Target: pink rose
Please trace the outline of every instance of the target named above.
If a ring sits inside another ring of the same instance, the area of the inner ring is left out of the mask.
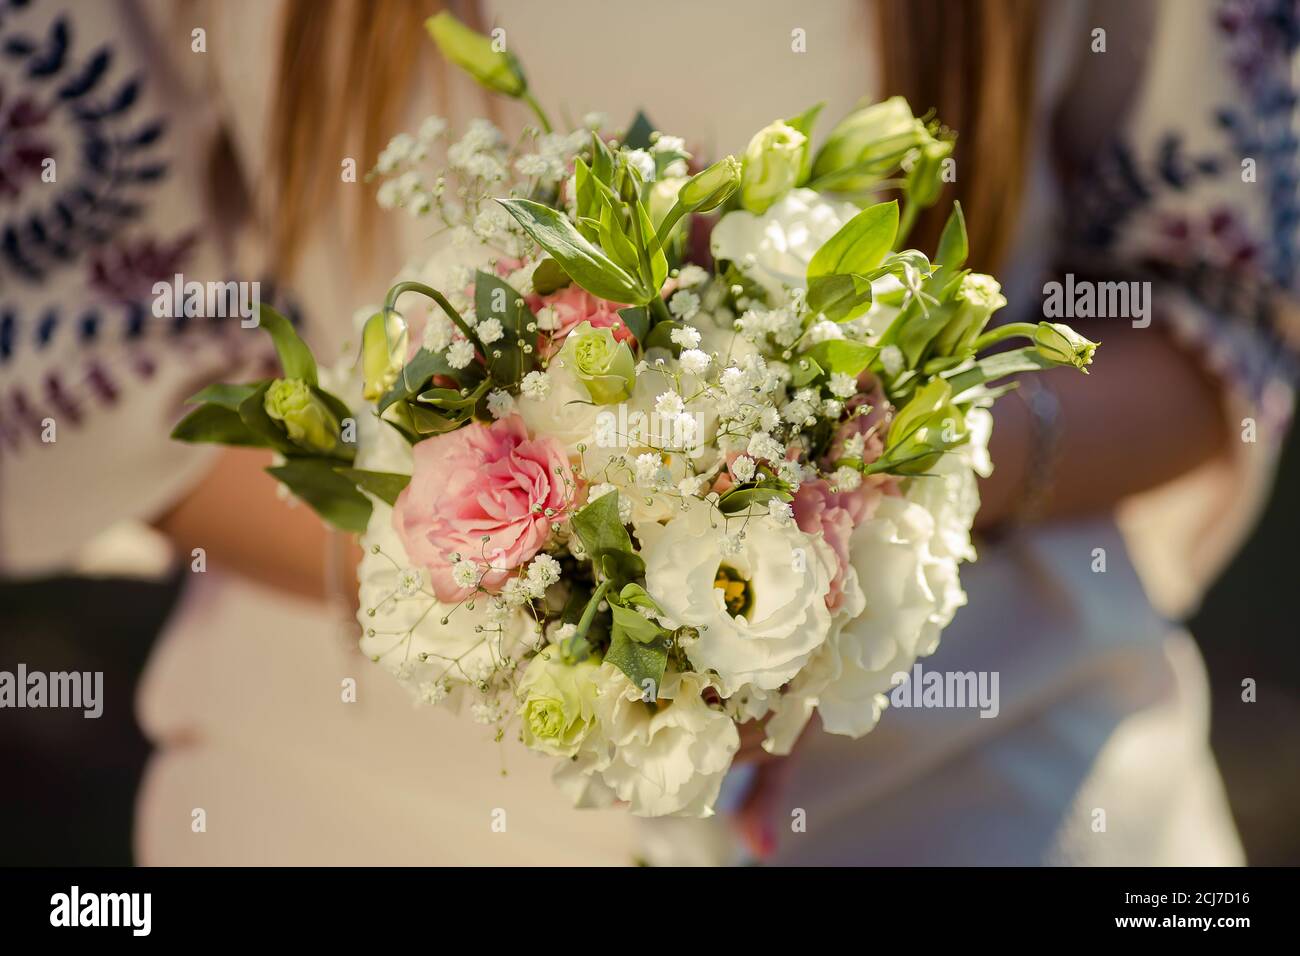
[[[879,497],[888,492],[882,483],[865,481],[852,492],[833,492],[827,480],[817,479],[801,483],[792,505],[797,526],[807,534],[821,533],[825,542],[834,552],[836,565],[825,600],[828,610],[837,611],[843,601],[845,577],[850,567],[850,537],[854,528],[874,514]]]
[[[541,350],[546,358],[556,353],[569,333],[585,320],[594,328],[612,327],[618,323],[614,336],[619,341],[625,341],[633,348],[636,344],[635,338],[618,315],[618,310],[627,306],[597,298],[575,284],[548,295],[529,297],[528,304],[535,316],[542,308],[549,307],[552,312],[554,325],[549,334],[549,343],[546,334],[541,335]]]
[[[394,505],[393,524],[411,560],[429,570],[432,587],[439,600],[452,603],[468,597],[475,589],[458,585],[452,577],[453,553],[480,566],[491,564],[480,582],[489,591],[499,591],[514,570],[527,562],[541,550],[551,534],[550,525],[564,516],[571,500],[572,475],[562,446],[549,437],[529,438],[521,418],[512,416],[489,425],[476,422],[448,434],[433,437],[414,445],[414,475]]]

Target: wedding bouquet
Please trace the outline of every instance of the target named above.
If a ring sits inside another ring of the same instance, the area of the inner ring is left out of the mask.
[[[898,98],[853,111],[812,148],[817,107],[759,130],[743,154],[699,169],[682,139],[659,131],[642,116],[616,133],[597,115],[572,132],[555,131],[512,54],[441,13],[428,26],[443,53],[490,89],[526,102],[539,121],[513,142],[483,119],[445,147],[446,170],[425,170],[448,129],[438,117],[392,141],[376,165],[380,203],[433,221],[450,240],[391,287],[384,304],[359,323],[360,358],[322,369],[286,319],[262,309],[283,368],[277,380],[205,388],[176,438],[268,447],[279,454],[270,474],[333,525],[361,535],[359,610],[362,650],[426,704],[468,705],[477,720],[556,760],[555,779],[583,807],[624,801],[636,815],[709,815],[739,742],[737,724],[764,720],[766,750],[786,754],[816,710],[824,730],[857,738],[877,723],[898,674],[932,651],[964,598],[958,565],[975,557],[970,535],[992,422],[988,407],[1014,374],[1067,364],[1085,371],[1096,346],[1059,323],[988,325],[1005,301],[994,278],[964,270],[968,236],[955,205],[933,257],[904,245],[917,212],[936,201],[954,138]],[[1023,345],[982,354],[1012,338]]]

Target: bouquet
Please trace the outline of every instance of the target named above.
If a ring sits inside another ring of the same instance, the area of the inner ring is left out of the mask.
[[[440,118],[392,140],[375,167],[380,205],[427,218],[448,241],[398,278],[382,305],[358,320],[360,355],[322,369],[289,322],[267,307],[260,316],[283,365],[279,379],[205,388],[175,438],[267,447],[278,453],[269,473],[334,526],[360,535],[360,648],[424,703],[468,707],[476,720],[555,760],[555,779],[581,807],[624,802],[634,814],[708,816],[739,744],[738,724],[763,720],[765,750],[787,754],[816,711],[824,731],[858,738],[876,725],[898,674],[932,651],[964,598],[958,565],[975,557],[969,532],[978,506],[977,476],[989,474],[990,405],[1014,374],[1067,364],[1085,372],[1096,346],[1060,323],[989,325],[1005,300],[995,279],[964,269],[968,234],[955,204],[933,256],[904,245],[916,213],[937,201],[954,135],[898,98],[856,109],[812,148],[818,106],[757,131],[743,154],[700,167],[682,139],[657,130],[643,115],[616,132],[597,114],[572,131],[556,131],[511,54],[442,13],[428,27],[444,54],[491,90],[526,102],[538,120],[513,141],[481,119],[454,141]],[[431,169],[435,147],[445,152],[446,169]]]

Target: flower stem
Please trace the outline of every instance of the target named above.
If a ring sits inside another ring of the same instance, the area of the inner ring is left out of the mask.
[[[530,92],[525,91],[520,98],[528,105],[535,115],[542,126],[543,132],[548,133],[553,132],[553,127],[549,118],[540,104]]]
[[[485,366],[489,358],[488,350],[472,328],[464,320],[442,293],[425,284],[412,281],[404,281],[393,286],[389,291],[385,301],[384,309],[386,313],[396,311],[395,306],[397,299],[405,292],[415,292],[433,300],[444,312],[448,317],[473,344],[482,356]]]
[[[1000,326],[981,335],[974,341],[972,348],[976,353],[993,345],[1014,337],[1025,337],[1032,340],[1038,328],[1037,323],[1019,322]]]

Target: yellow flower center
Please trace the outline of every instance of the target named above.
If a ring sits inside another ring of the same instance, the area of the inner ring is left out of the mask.
[[[753,596],[751,585],[734,569],[722,564],[716,572],[714,586],[723,592],[724,600],[728,613],[734,617],[744,614],[752,608]]]

